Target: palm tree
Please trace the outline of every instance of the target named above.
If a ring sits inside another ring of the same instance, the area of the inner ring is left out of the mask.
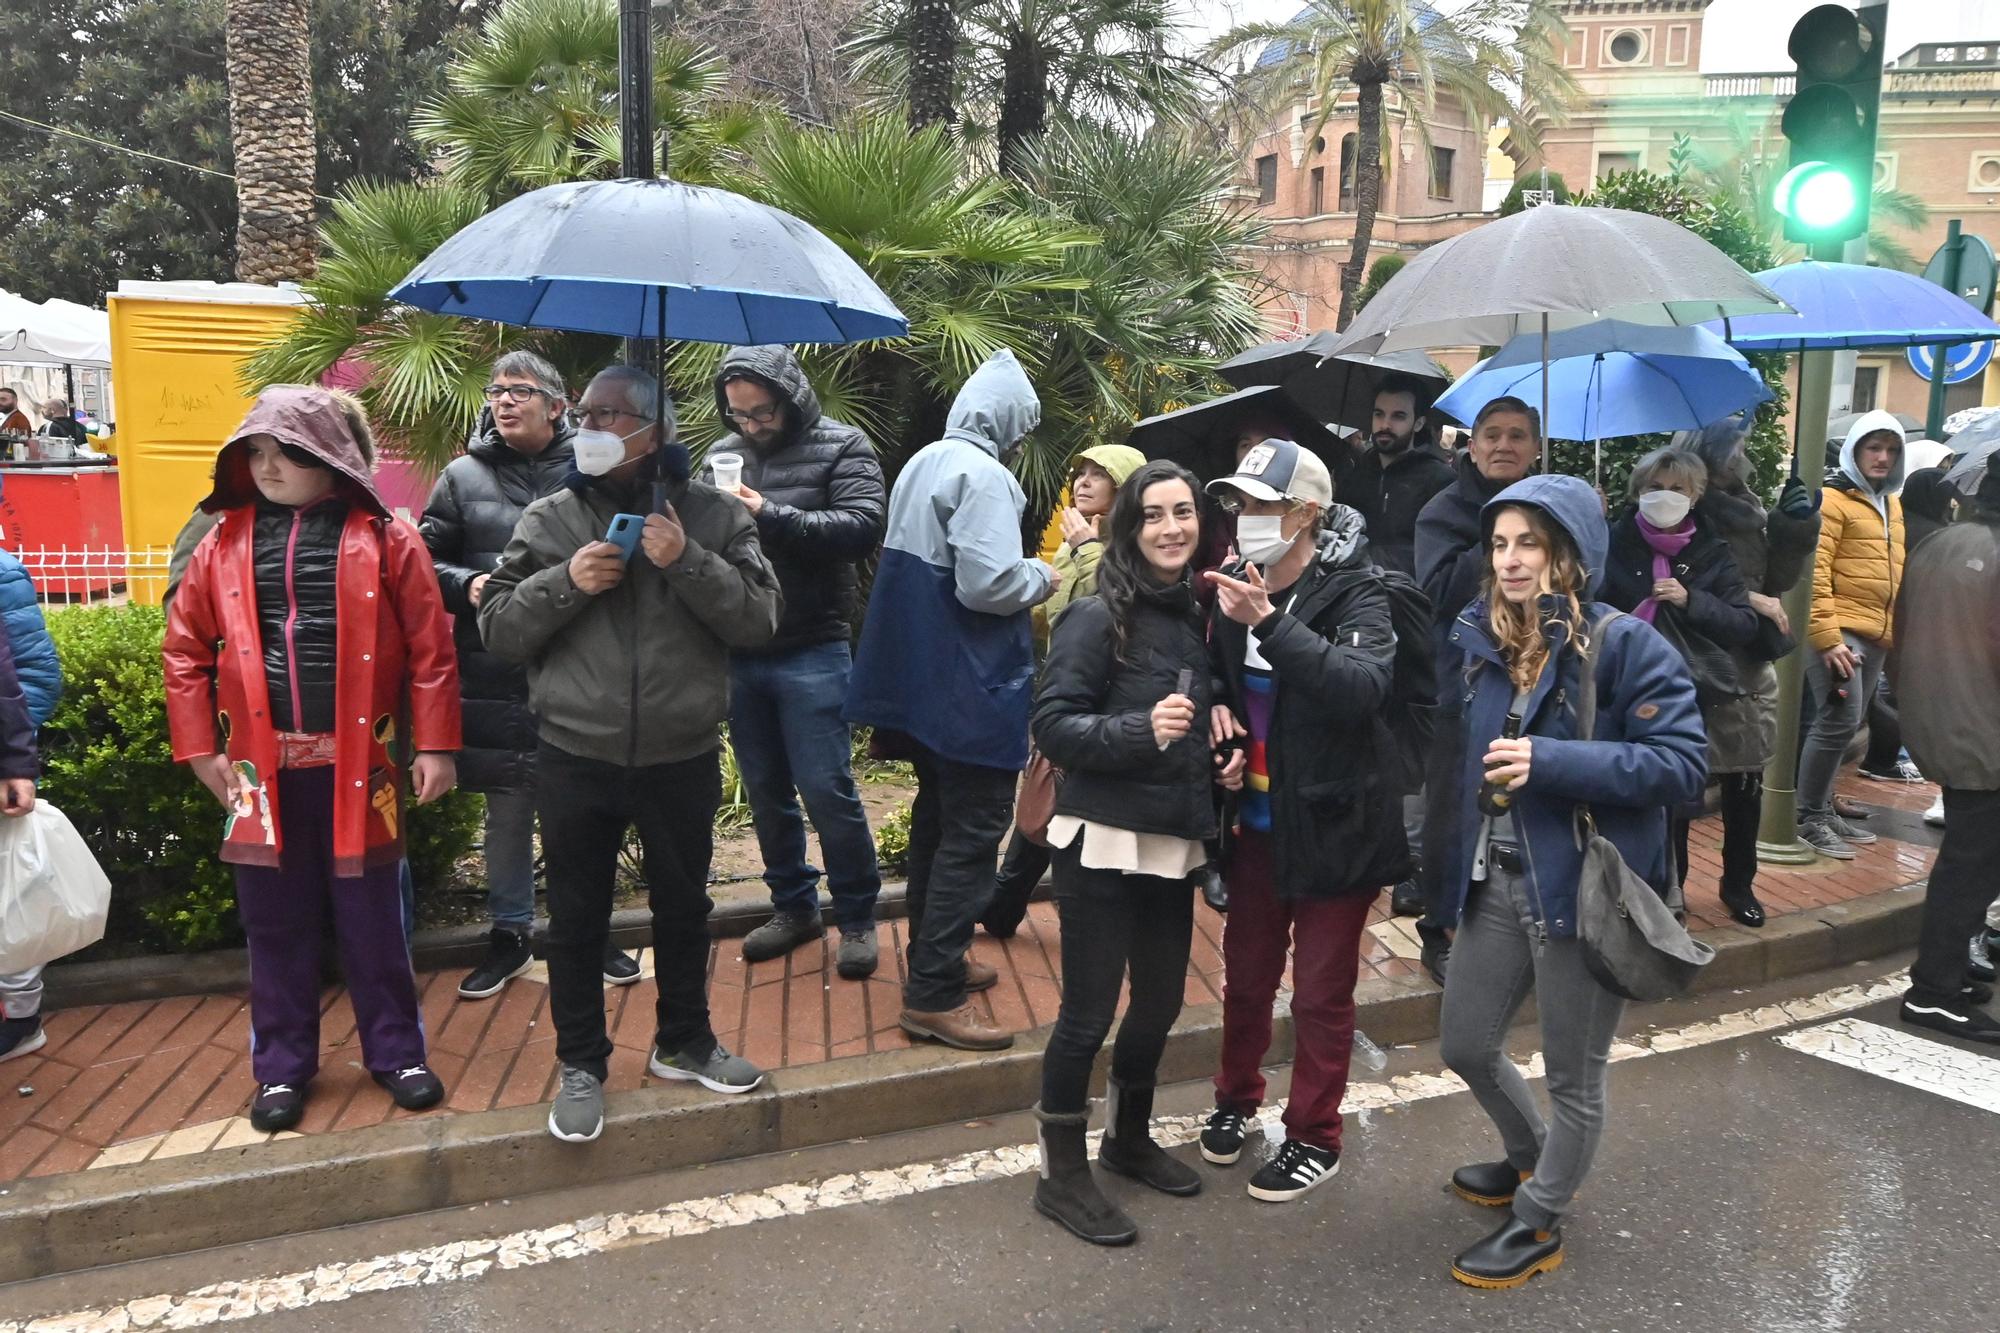
[[[1101,124],[1135,132],[1154,120],[1181,120],[1195,115],[1213,78],[1207,67],[1179,52],[1184,34],[1179,0],[956,0],[956,86],[961,134],[971,143],[993,143],[1001,171],[1017,175],[1025,162],[1025,149],[1055,122]],[[911,99],[913,118],[918,86],[909,63],[917,26],[937,0],[910,0],[867,10],[848,49],[858,77],[876,87],[878,104]]]
[[[1307,7],[1290,22],[1241,25],[1217,38],[1210,48],[1212,56],[1273,55],[1246,75],[1252,98],[1269,111],[1294,97],[1302,83],[1318,108],[1304,135],[1314,140],[1335,111],[1339,94],[1351,85],[1357,92],[1356,223],[1350,257],[1342,269],[1339,328],[1348,325],[1363,278],[1382,192],[1384,86],[1394,80],[1403,93],[1403,120],[1428,150],[1439,91],[1450,94],[1472,118],[1508,121],[1515,141],[1527,152],[1539,145],[1539,126],[1561,120],[1576,85],[1561,63],[1567,35],[1556,0],[1468,0],[1445,11],[1421,0],[1307,0]]]
[[[936,124],[949,124],[952,119],[958,37],[957,18],[953,0],[910,0],[904,33],[908,79],[908,124],[914,132]]]
[[[228,0],[225,47],[238,204],[236,273],[240,280],[265,283],[309,277],[314,262],[315,146],[308,0]]]

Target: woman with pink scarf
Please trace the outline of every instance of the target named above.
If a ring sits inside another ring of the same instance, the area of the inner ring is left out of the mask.
[[[1714,735],[1719,714],[1755,707],[1754,680],[1742,671],[1738,655],[1757,635],[1759,621],[1744,580],[1724,539],[1699,527],[1695,507],[1706,489],[1709,471],[1700,456],[1690,450],[1664,447],[1649,454],[1636,465],[1630,480],[1631,507],[1612,525],[1607,568],[1598,597],[1652,624],[1682,652],[1694,677],[1705,725]],[[1759,809],[1759,787],[1731,772],[1721,777],[1725,840],[1739,851],[1754,847]],[[1725,875],[1722,887],[1723,906],[1742,924],[1761,927],[1765,916],[1747,882]],[[1674,810],[1671,831],[1678,872],[1684,883],[1688,872],[1688,829],[1699,808]]]

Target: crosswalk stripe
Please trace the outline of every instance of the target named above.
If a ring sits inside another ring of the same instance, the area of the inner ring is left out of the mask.
[[[2000,1113],[2000,1060],[1912,1033],[1853,1018],[1777,1035],[1776,1041],[1790,1049],[1989,1112]]]

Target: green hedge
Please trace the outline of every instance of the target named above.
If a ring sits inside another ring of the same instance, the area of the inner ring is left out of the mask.
[[[217,859],[223,817],[213,798],[185,767],[171,761],[160,658],[165,616],[157,607],[126,606],[59,609],[46,617],[62,661],[65,686],[62,702],[41,733],[44,765],[42,792],[77,826],[113,884],[113,902],[103,952],[184,951],[227,946],[241,941],[230,870]],[[458,792],[412,813],[409,852],[419,894],[442,881],[472,846],[479,828],[483,803],[475,794]]]

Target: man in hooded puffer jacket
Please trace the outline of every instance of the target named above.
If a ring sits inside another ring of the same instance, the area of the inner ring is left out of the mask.
[[[1899,420],[1885,411],[1869,411],[1854,421],[1842,446],[1839,471],[1826,482],[1815,565],[1806,668],[1811,695],[1818,701],[1799,764],[1798,805],[1800,839],[1826,857],[1853,860],[1853,845],[1876,842],[1876,836],[1849,825],[1832,807],[1833,786],[1844,754],[1879,683],[1891,643],[1896,599],[1904,560],[1905,532],[1898,490],[1904,477],[1903,433]]]
[[[778,634],[764,647],[731,651],[730,735],[749,799],[774,915],[743,939],[743,956],[752,963],[778,958],[824,935],[818,898],[819,870],[808,862],[802,805],[821,841],[835,920],[842,934],[835,964],[840,976],[855,981],[871,976],[878,964],[873,910],[881,886],[875,846],[851,771],[851,731],[841,716],[851,670],[849,640],[860,588],[857,567],[882,541],[887,503],[882,469],[864,432],[822,415],[819,401],[792,352],[781,345],[736,348],[723,359],[715,381],[719,415],[736,432],[713,447],[742,457],[742,483],[734,492],[751,515],[784,594]]]

